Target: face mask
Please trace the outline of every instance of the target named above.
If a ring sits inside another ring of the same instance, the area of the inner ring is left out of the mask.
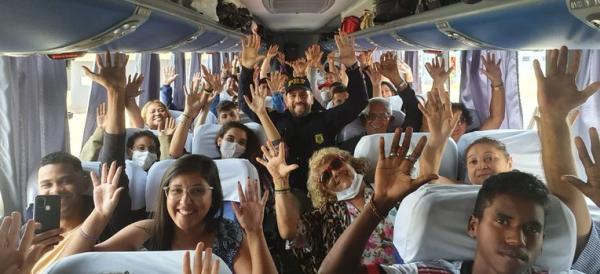
[[[355,197],[359,192],[362,185],[362,181],[364,176],[363,174],[359,174],[354,171],[354,176],[352,184],[346,189],[335,193],[338,201],[342,201],[349,200]]]
[[[142,168],[147,171],[155,161],[156,162],[158,158],[156,154],[148,151],[133,151],[132,158],[133,164]]]
[[[233,158],[237,158],[241,156],[245,151],[245,147],[233,142],[229,142],[224,140],[222,140],[220,147],[221,157],[222,159]]]

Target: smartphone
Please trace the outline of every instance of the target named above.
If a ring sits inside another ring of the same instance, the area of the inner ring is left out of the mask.
[[[54,229],[59,228],[60,222],[60,213],[61,209],[60,196],[58,195],[39,195],[35,197],[34,210],[34,220],[41,224],[41,228],[37,229],[35,233],[41,233],[50,230]]]

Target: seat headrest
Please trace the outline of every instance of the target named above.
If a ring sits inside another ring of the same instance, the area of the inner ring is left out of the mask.
[[[84,273],[92,274],[111,273],[182,273],[183,258],[185,251],[180,250],[178,251],[145,251],[123,252],[88,252],[66,257],[57,261],[46,269],[43,273],[48,274],[61,273],[59,274]],[[231,274],[232,272],[221,258],[213,253],[212,258],[219,261],[219,274]],[[194,252],[190,250],[190,261],[194,262]]]
[[[379,155],[379,139],[383,136],[385,140],[385,152],[388,156],[391,142],[393,137],[393,133],[387,133],[383,134],[375,134],[362,137],[356,146],[354,153],[354,157],[362,157],[367,159],[373,168],[376,166]],[[452,179],[457,179],[457,168],[458,158],[456,145],[452,139],[448,139],[445,150],[443,154],[439,174],[442,176]],[[429,133],[414,132],[411,141],[411,151],[416,145],[420,138],[420,137],[429,135]],[[404,134],[402,134],[401,141],[404,137]],[[414,167],[418,167],[417,163]]]
[[[366,130],[363,124],[361,116],[359,117],[353,121],[345,126],[339,133],[336,137],[338,143],[344,142],[357,136],[365,135]],[[388,127],[388,131],[392,131],[397,128],[402,127],[406,115],[403,113],[405,112],[393,110],[392,113],[393,120],[389,123]]]
[[[480,186],[470,185],[425,185],[404,199],[401,204],[397,213],[394,228],[394,244],[402,258],[407,262],[426,261],[439,259],[452,260],[472,260],[474,255],[476,241],[467,234],[468,221],[473,209]],[[544,231],[544,241],[541,255],[536,261],[536,265],[548,270],[552,273],[570,269],[574,255],[576,242],[576,225],[574,217],[570,210],[555,197],[551,195],[549,203]]]
[[[237,183],[238,181],[242,183],[242,187],[245,189],[247,178],[254,180],[258,180],[259,178],[257,170],[248,160],[242,159],[225,159],[221,160],[214,160],[218,170],[225,202],[226,201],[239,201],[239,198],[237,190]],[[158,201],[157,198],[160,190],[160,185],[162,178],[166,171],[176,160],[172,159],[157,162],[152,166],[148,172],[146,187],[146,205],[147,211],[153,211],[156,207]]]
[[[218,131],[221,129],[222,125],[216,124],[205,124],[195,129],[191,149],[192,154],[200,154],[214,159],[216,158],[220,158],[220,153],[215,144],[215,140],[217,136]],[[266,140],[266,136],[264,130],[260,124],[253,122],[249,122],[244,124],[254,132],[258,136],[258,140],[262,145]]]
[[[393,95],[395,96],[387,97],[388,101],[389,100],[392,111],[398,111],[402,112],[403,101],[399,95]]]

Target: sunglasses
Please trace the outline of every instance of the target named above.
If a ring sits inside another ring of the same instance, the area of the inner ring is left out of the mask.
[[[319,180],[319,183],[323,183],[329,181],[333,176],[332,171],[340,169],[344,164],[344,159],[339,156],[335,158],[329,163],[329,165],[322,173]]]

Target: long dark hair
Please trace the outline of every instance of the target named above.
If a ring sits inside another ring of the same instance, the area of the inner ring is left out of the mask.
[[[174,234],[174,228],[175,224],[169,215],[166,204],[167,198],[163,188],[170,185],[171,180],[180,175],[191,173],[196,173],[203,177],[208,184],[213,187],[211,205],[204,220],[206,227],[210,230],[214,230],[223,219],[223,197],[221,185],[217,167],[213,160],[203,155],[186,155],[175,161],[167,170],[162,178],[157,198],[158,202],[153,214],[152,213],[153,224],[152,237],[148,242],[147,248],[150,250],[170,250]]]
[[[224,124],[218,132],[215,140],[215,144],[218,149],[217,140],[219,138],[223,138],[227,131],[233,128],[237,128],[244,131],[247,135],[246,148],[243,154],[239,158],[246,159],[254,163],[255,156],[256,158],[259,151],[259,142],[256,133],[245,125],[239,122],[235,121],[231,121]]]

